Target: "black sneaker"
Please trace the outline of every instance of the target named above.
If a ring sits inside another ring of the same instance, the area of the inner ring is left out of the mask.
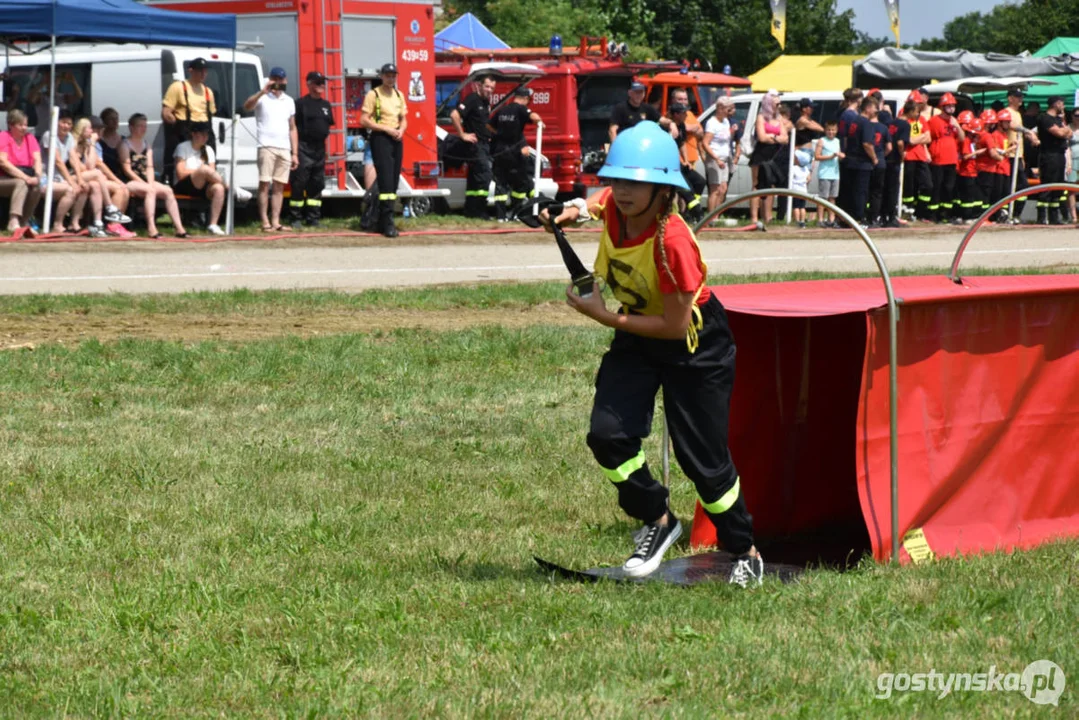
[[[754,557],[744,554],[736,558],[729,577],[729,583],[738,585],[744,588],[751,584],[756,585],[761,585],[763,581],[763,559],[759,553]]]
[[[682,530],[680,522],[672,513],[668,511],[668,523],[665,527],[658,524],[650,524],[645,526],[633,536],[637,543],[636,549],[623,566],[624,573],[629,577],[643,577],[649,575],[657,569],[663,560],[663,556],[670,546],[681,536]]]

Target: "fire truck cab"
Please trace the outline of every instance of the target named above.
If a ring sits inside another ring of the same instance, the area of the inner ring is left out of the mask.
[[[526,63],[539,67],[545,73],[528,84],[533,91],[530,108],[542,117],[545,126],[542,149],[551,169],[545,172],[556,183],[559,197],[582,197],[600,188],[596,175],[605,158],[610,116],[615,106],[626,101],[627,92],[635,74],[639,72],[677,67],[675,63],[631,64],[624,59],[629,49],[602,38],[585,37],[577,48],[514,48],[502,50],[478,50],[456,49],[438,53],[435,73],[441,87],[456,86],[457,79],[467,74],[467,68],[476,63],[500,61]],[[535,128],[530,126],[525,133],[529,143],[535,143]]]
[[[492,113],[511,99],[515,88],[528,85],[537,78],[543,77],[544,71],[533,64],[509,62],[483,62],[444,68],[439,72],[439,83],[436,92],[438,99],[438,119],[439,157],[444,171],[438,184],[449,192],[444,201],[447,208],[456,210],[464,206],[467,169],[463,160],[465,151],[453,135],[453,127],[449,114],[466,97],[472,93],[472,83],[482,77],[492,77],[496,79],[496,88],[491,100]],[[545,153],[540,157],[542,171],[546,171],[546,176],[540,177],[535,189],[537,194],[553,198],[557,195],[558,187],[549,176],[549,161]],[[534,139],[529,145],[535,152],[536,146]],[[461,153],[461,157],[454,157],[454,153]],[[546,148],[546,133],[543,140]]]
[[[752,84],[749,79],[720,73],[697,71],[685,67],[678,71],[668,71],[638,78],[647,86],[646,102],[657,108],[662,115],[666,115],[672,89],[679,88],[685,89],[689,97],[689,111],[698,116],[713,105],[721,95],[731,95],[749,92]]]
[[[378,81],[378,68],[391,61],[397,65],[399,87],[408,104],[409,122],[404,141],[404,161],[397,194],[420,214],[429,207],[431,198],[447,194],[437,186],[440,170],[437,155],[434,59],[434,0],[385,1],[351,0],[146,0],[150,4],[182,11],[236,14],[239,44],[262,59],[264,73],[274,65],[286,69],[290,94],[296,98],[306,94],[305,77],[309,71],[319,71],[328,78],[326,97],[333,107],[335,127],[327,143],[327,187],[323,197],[362,197],[362,178],[349,171],[350,162],[357,160],[362,168],[363,153],[349,153],[357,144],[354,138],[362,134],[360,110],[365,93]]]

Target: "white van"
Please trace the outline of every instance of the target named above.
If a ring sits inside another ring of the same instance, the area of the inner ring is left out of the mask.
[[[779,101],[790,106],[792,122],[800,115],[799,104],[802,99],[811,99],[815,104],[813,119],[822,125],[826,120],[838,119],[842,102],[843,89],[834,91],[817,91],[801,93],[784,93]],[[755,126],[757,116],[764,93],[759,93],[732,95],[734,103],[734,113],[731,119],[732,125],[736,123],[740,131]],[[748,156],[742,154],[729,183],[728,198],[736,197],[752,191],[752,179]],[[910,90],[882,90],[884,101],[894,116],[897,109],[901,110]],[[702,126],[714,113],[714,105],[699,116]],[[815,172],[807,189],[810,194],[816,194],[816,174]],[[703,174],[703,163],[699,163],[698,171]]]
[[[174,81],[185,78],[187,65],[198,56],[208,61],[207,83],[214,92],[217,109],[213,122],[220,170],[227,171],[230,157],[232,50],[158,45],[73,43],[58,45],[56,49],[57,104],[72,111],[75,116],[99,115],[104,108],[111,107],[119,112],[121,133],[126,133],[126,121],[133,113],[144,113],[148,119],[148,139],[153,142],[156,170],[163,168],[164,134],[160,132],[162,99],[168,86]],[[260,59],[254,54],[236,51],[237,112],[242,116],[236,133],[237,185],[253,191],[257,189],[257,145],[254,115],[242,109],[243,101],[263,87],[264,81]],[[47,48],[29,55],[14,53],[0,56],[0,71],[9,76],[3,87],[3,98],[9,99],[17,86],[19,94],[18,106],[29,111],[31,126],[36,125],[39,135],[48,127],[48,100],[35,104],[26,102],[34,88],[40,85],[50,67],[50,52]]]

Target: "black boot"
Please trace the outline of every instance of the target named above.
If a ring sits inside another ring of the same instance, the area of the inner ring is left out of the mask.
[[[1036,224],[1041,225],[1049,225],[1048,214],[1048,208],[1044,207],[1037,207],[1037,217]]]
[[[399,234],[394,224],[394,201],[379,201],[379,231],[383,236],[391,238],[398,237]]]
[[[377,229],[379,217],[379,202],[374,188],[370,188],[363,199],[365,204],[361,218],[361,229],[367,232],[373,232]]]
[[[1048,224],[1052,226],[1059,226],[1068,224],[1066,220],[1063,219],[1059,208],[1055,207],[1050,207],[1048,215]]]

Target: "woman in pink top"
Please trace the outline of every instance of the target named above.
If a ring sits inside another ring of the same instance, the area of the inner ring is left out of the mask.
[[[21,110],[13,109],[7,113],[8,130],[0,133],[0,197],[10,197],[8,231],[15,234],[23,225],[27,226],[41,198],[41,180],[43,173],[40,147],[36,139],[27,132],[27,117]]]

